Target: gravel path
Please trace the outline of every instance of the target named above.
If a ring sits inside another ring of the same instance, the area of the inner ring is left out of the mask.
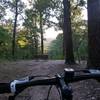
[[[58,73],[61,73],[65,67],[71,67],[75,69],[81,69],[85,67],[83,65],[81,66],[76,65],[72,66],[67,66],[65,65],[63,60],[54,60],[56,61],[50,60],[40,60],[36,61],[34,60],[30,60],[28,61],[21,61],[11,62],[1,63],[0,66],[0,81],[3,82],[9,82],[7,81],[11,80],[25,76],[30,75],[48,75],[52,76]],[[73,92],[74,97],[73,100],[100,100],[100,88],[99,83],[93,80],[89,80],[87,81],[83,81],[71,84],[70,85],[72,86],[73,90],[74,94]],[[43,87],[37,86],[39,87],[35,87],[29,88],[22,92],[16,99],[17,100],[42,100],[46,99],[47,93],[49,87],[47,86],[41,86]],[[59,95],[55,87],[53,87],[51,92],[50,95],[50,100],[59,100]],[[7,98],[8,94],[6,95],[2,95],[0,96],[0,100],[7,100]]]

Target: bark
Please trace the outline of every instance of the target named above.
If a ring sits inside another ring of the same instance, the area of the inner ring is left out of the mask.
[[[34,43],[35,51],[35,55],[38,55],[38,41],[37,37],[34,37],[34,39],[35,45]]]
[[[17,23],[18,11],[18,0],[16,0],[15,8],[16,6],[15,11],[16,9],[15,16],[14,25],[13,32],[12,45],[12,56],[14,60],[15,58],[15,49],[16,45],[15,47],[16,42],[15,44],[16,31]]]
[[[68,64],[74,64],[75,63],[74,58],[73,49],[72,36],[71,22],[71,17],[70,19],[71,14],[70,7],[70,1],[68,0],[63,0],[64,10],[64,24],[63,28],[64,38],[64,49],[65,59],[65,63]]]
[[[88,63],[87,64],[88,68],[100,68],[100,0],[88,0]]]

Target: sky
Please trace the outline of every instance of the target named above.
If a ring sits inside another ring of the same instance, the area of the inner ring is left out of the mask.
[[[55,39],[59,33],[62,33],[62,31],[54,31],[56,30],[52,27],[53,28],[48,28],[50,29],[46,30],[44,35],[46,38],[50,38]]]
[[[83,19],[87,20],[87,10],[85,8],[82,12],[83,16]]]

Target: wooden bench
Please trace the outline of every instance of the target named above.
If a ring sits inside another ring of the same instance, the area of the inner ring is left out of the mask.
[[[48,60],[48,55],[35,55],[34,58],[35,59],[47,60]]]

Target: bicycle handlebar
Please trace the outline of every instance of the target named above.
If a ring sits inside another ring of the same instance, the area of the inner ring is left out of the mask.
[[[56,75],[55,77],[44,79],[29,81],[16,84],[16,91],[24,90],[25,88],[33,86],[44,85],[59,85],[58,78]],[[96,72],[92,72],[88,70],[87,71],[87,72],[81,75],[74,75],[76,74],[72,75],[73,74],[70,75],[70,74],[67,76],[66,77],[65,72],[62,76],[61,74],[61,78],[63,78],[65,82],[66,83],[68,83],[66,84],[76,82],[88,79],[100,79],[100,72],[98,72],[96,73],[97,70],[92,70]],[[11,83],[0,83],[0,94],[7,93],[11,93]],[[70,76],[72,77],[68,78]]]
[[[0,94],[7,93],[11,93],[10,84],[11,83],[0,83]]]

